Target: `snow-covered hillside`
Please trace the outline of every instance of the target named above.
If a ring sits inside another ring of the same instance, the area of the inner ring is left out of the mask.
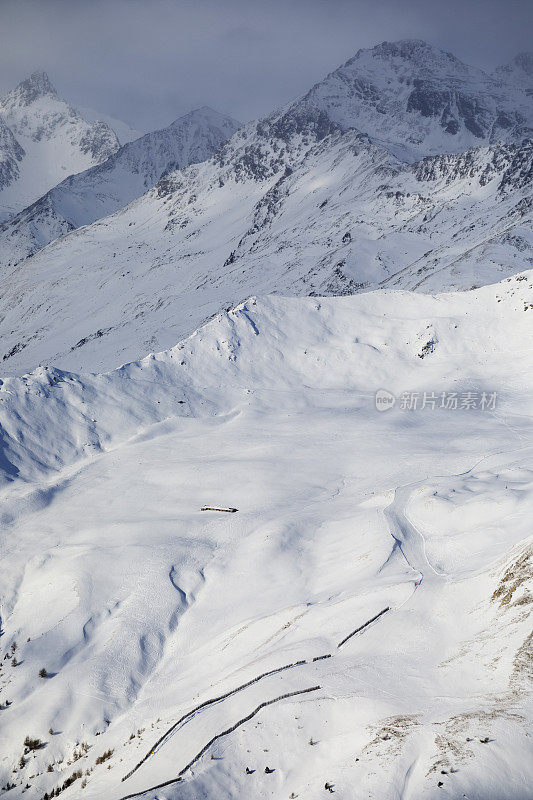
[[[0,226],[0,264],[9,267],[32,255],[54,239],[76,228],[113,213],[143,194],[167,173],[209,159],[218,149],[241,126],[236,121],[209,108],[202,107],[178,119],[166,128],[145,135],[123,146],[103,163],[68,178],[31,205]]]
[[[114,131],[103,121],[89,122],[74,108],[59,98],[46,73],[35,72],[0,100],[0,211],[3,215],[16,213],[32,203],[52,187],[69,175],[86,169],[107,159],[119,146],[119,141]],[[9,128],[15,141],[15,154],[4,150],[3,124]],[[7,170],[1,164],[10,163],[11,168]]]
[[[341,800],[447,798],[526,800],[533,779],[528,731],[531,721],[531,516],[533,508],[531,327],[533,276],[530,272],[475,291],[432,296],[392,290],[337,298],[253,298],[221,315],[170,350],[105,374],[89,376],[42,368],[24,378],[8,378],[0,385],[2,565],[0,576],[1,622],[0,719],[3,739],[0,778],[7,798],[37,800],[64,786],[60,797],[115,800],[169,781],[165,787],[142,794],[148,800],[320,799],[331,791]],[[395,408],[376,410],[375,391],[387,390],[397,396]],[[199,511],[210,505],[238,508],[235,514]]]

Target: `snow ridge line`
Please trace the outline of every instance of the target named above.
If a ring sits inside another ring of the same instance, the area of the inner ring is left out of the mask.
[[[123,782],[133,775],[136,770],[146,762],[148,758],[154,754],[156,750],[175,729],[182,723],[205,707],[221,701],[241,691],[264,678],[307,663],[313,663],[302,660],[266,672],[233,689],[222,695],[205,701],[186,713],[163,734],[146,754],[133,768],[129,773],[124,776],[121,780]],[[329,654],[312,659],[312,661],[330,657],[332,656]]]
[[[260,704],[249,714],[224,731],[214,736],[190,762],[179,772],[177,777],[168,781],[141,791],[124,796],[119,800],[130,800],[130,799],[164,787],[176,782],[181,781],[183,774],[193,766],[213,743],[219,739],[235,731],[237,728],[251,719],[264,708],[275,703],[288,698],[319,690],[321,687],[318,685],[312,687],[284,694]]]
[[[386,607],[377,614],[372,618],[356,629],[343,639],[337,646],[339,648],[347,642],[351,638],[357,633],[363,630],[379,618],[384,614],[390,610],[390,607]]]

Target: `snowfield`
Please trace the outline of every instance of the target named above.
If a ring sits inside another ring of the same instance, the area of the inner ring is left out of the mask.
[[[60,797],[115,800],[140,794],[148,800],[322,798],[331,791],[341,800],[447,798],[526,800],[531,797],[531,581],[533,477],[531,338],[532,272],[472,291],[432,295],[389,290],[344,297],[253,297],[218,315],[173,348],[103,374],[78,374],[44,366],[23,377],[5,377],[0,387],[2,568],[0,583],[2,633],[0,786],[15,784],[2,797],[39,799],[74,776]],[[377,411],[376,391],[387,390],[397,398],[393,409]],[[458,408],[440,408],[440,398],[457,392]],[[203,506],[236,507],[239,513],[201,512]],[[43,741],[23,757],[25,736]],[[496,404],[480,405],[495,392]]]

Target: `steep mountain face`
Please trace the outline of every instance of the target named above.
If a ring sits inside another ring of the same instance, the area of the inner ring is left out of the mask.
[[[25,155],[24,151],[10,130],[0,117],[0,188],[5,187],[17,179],[20,173],[19,164]],[[0,210],[0,222],[9,216],[8,212]]]
[[[343,128],[354,127],[367,134],[401,159],[413,161],[430,154],[460,152],[474,146],[499,142],[518,142],[533,132],[533,108],[520,83],[511,90],[481,70],[468,66],[449,53],[441,51],[422,41],[406,40],[394,43],[385,42],[371,49],[360,50],[355,56],[317,85],[298,103],[299,107],[320,109],[333,122]]]
[[[30,204],[65,177],[106,160],[119,146],[118,138],[112,129],[104,122],[98,121],[90,123],[75,109],[59,98],[47,75],[43,73],[34,73],[0,100],[0,118],[10,130],[18,145],[17,170],[9,170],[2,178],[0,185],[0,212],[13,214]]]
[[[0,264],[11,266],[32,255],[51,241],[69,231],[113,213],[144,193],[158,181],[164,174],[210,158],[216,151],[240,126],[238,122],[207,107],[202,107],[176,120],[167,128],[150,133],[124,145],[103,163],[66,179],[33,204],[0,226]]]

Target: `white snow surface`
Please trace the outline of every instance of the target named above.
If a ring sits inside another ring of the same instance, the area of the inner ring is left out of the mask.
[[[1,623],[1,733],[0,785],[15,784],[5,798],[41,798],[79,769],[84,773],[60,797],[115,800],[139,791],[148,800],[323,798],[327,782],[339,800],[449,798],[527,800],[533,778],[531,754],[531,518],[533,507],[531,326],[533,273],[527,272],[475,291],[429,295],[388,290],[344,297],[254,297],[219,315],[173,348],[103,374],[78,374],[42,367],[23,377],[6,378],[0,387],[2,570],[0,574]],[[374,393],[381,388],[396,394],[458,392],[459,408],[432,408],[375,410]],[[259,709],[256,715],[212,744],[177,783],[178,774],[212,740],[268,701],[308,689]],[[461,408],[465,392],[497,394],[496,408]],[[19,766],[25,735],[44,742]],[[154,750],[155,743],[188,712],[211,698],[227,695],[182,720]],[[239,508],[236,514],[199,511],[204,505]],[[125,781],[120,780],[152,749],[146,761]],[[252,679],[289,664],[295,665],[244,686]],[[341,645],[347,636],[386,609],[384,613]]]

